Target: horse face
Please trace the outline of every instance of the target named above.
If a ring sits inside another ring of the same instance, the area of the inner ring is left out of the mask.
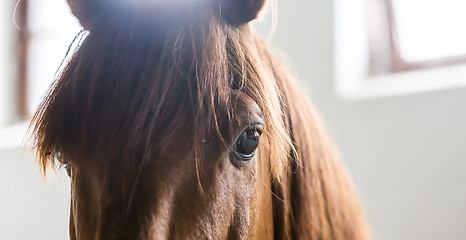
[[[252,99],[260,99],[239,86],[247,83],[236,83],[234,79],[252,75],[244,70],[251,59],[235,59],[246,51],[241,44],[253,44],[253,39],[242,25],[256,17],[265,1],[240,1],[241,5],[228,1],[182,4],[159,4],[147,9],[132,8],[98,9],[110,3],[105,1],[73,0],[69,4],[73,12],[90,32],[69,69],[76,69],[65,73],[63,79],[75,79],[76,85],[70,84],[62,88],[61,99],[85,99],[86,106],[66,100],[72,107],[64,107],[56,112],[72,110],[80,114],[62,123],[78,130],[57,141],[70,167],[72,191],[70,229],[72,239],[241,239],[272,238],[273,231],[270,165],[266,148],[265,118],[258,104]],[[79,140],[67,144],[62,140],[80,134]],[[75,154],[75,149],[83,145],[86,150]],[[237,73],[239,64],[243,67],[241,76]]]
[[[71,218],[70,228],[72,239],[245,239],[272,238],[272,206],[270,190],[270,170],[267,162],[264,158],[260,142],[264,124],[261,111],[256,103],[245,94],[239,94],[235,108],[235,116],[225,137],[226,147],[218,141],[205,141],[204,158],[197,163],[193,156],[193,149],[187,148],[189,135],[179,137],[170,148],[154,157],[140,169],[125,169],[124,160],[117,160],[105,165],[100,161],[70,161],[72,185]],[[186,126],[187,134],[192,126]]]

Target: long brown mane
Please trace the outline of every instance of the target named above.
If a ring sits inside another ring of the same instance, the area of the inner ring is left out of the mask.
[[[132,168],[139,168],[157,152],[164,151],[176,142],[177,137],[189,134],[193,135],[191,146],[196,152],[196,162],[201,160],[205,141],[223,141],[223,126],[228,126],[234,112],[232,107],[236,100],[230,93],[231,88],[248,94],[259,106],[264,113],[266,146],[270,165],[272,189],[275,195],[274,210],[275,239],[369,239],[358,202],[348,177],[331,143],[320,126],[315,113],[303,94],[297,88],[293,79],[274,58],[266,45],[246,26],[239,28],[225,22],[215,7],[198,3],[172,4],[145,9],[116,8],[102,13],[102,20],[83,41],[58,79],[53,85],[34,116],[32,123],[35,149],[43,170],[55,165],[54,158],[93,159],[124,159]],[[185,125],[193,125],[192,132],[186,133]]]
[[[370,239],[370,235],[351,181],[345,169],[341,163],[337,152],[332,143],[324,131],[317,114],[312,105],[299,89],[292,77],[272,56],[270,52],[265,49],[263,51],[264,57],[268,58],[278,81],[279,87],[284,96],[284,106],[289,118],[291,134],[298,154],[298,159],[291,158],[289,162],[289,170],[286,177],[280,182],[273,182],[273,190],[279,198],[274,199],[276,231],[275,235],[277,239]]]

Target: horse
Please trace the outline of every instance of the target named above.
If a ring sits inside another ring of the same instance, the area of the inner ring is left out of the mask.
[[[66,64],[46,94],[33,117],[30,129],[37,158],[44,173],[64,167],[70,176],[71,192],[69,227],[71,239],[278,239],[365,240],[370,236],[363,212],[350,179],[332,143],[325,133],[315,110],[290,73],[277,59],[268,43],[261,39],[250,24],[264,8],[265,0],[219,0],[177,1],[147,0],[130,1],[92,0],[68,0],[69,7],[83,27],[77,50],[70,52]]]

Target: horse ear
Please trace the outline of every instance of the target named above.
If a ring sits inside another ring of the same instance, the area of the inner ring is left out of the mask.
[[[87,30],[91,30],[92,28],[96,23],[97,19],[98,19],[101,12],[102,7],[101,6],[101,1],[95,0],[67,0],[67,2],[73,14],[79,21],[83,27]]]
[[[252,20],[254,20],[265,5],[265,0],[220,0],[221,16],[228,22],[233,25],[241,25],[247,23]]]

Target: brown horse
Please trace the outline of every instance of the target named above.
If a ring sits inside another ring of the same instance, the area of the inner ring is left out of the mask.
[[[141,1],[91,0],[68,0],[71,10],[85,28],[89,31],[38,109],[32,122],[34,143],[43,170],[55,166],[55,159],[66,167],[71,178],[70,239],[280,239],[365,240],[369,237],[359,204],[347,174],[306,98],[296,86],[293,79],[272,55],[269,49],[248,24],[263,8],[264,0],[231,0],[177,1],[147,0]]]

